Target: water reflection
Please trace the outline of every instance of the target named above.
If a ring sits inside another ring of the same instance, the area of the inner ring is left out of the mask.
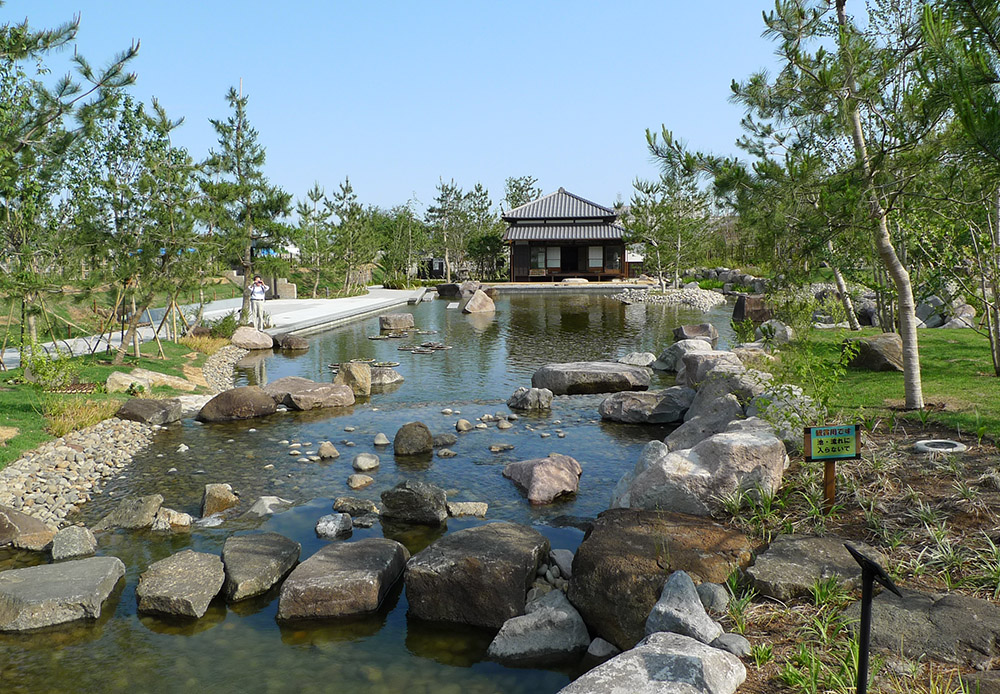
[[[386,521],[368,529],[356,528],[350,541],[381,536],[396,539],[414,554],[444,534],[498,519],[531,524],[548,537],[553,547],[576,549],[591,518],[607,507],[611,490],[648,440],[663,437],[669,429],[602,423],[596,413],[603,396],[559,397],[550,412],[523,414],[511,430],[473,430],[449,446],[457,457],[396,457],[372,444],[376,432],[392,435],[406,421],[424,421],[434,434],[455,432],[455,420],[506,411],[506,398],[545,362],[614,358],[633,351],[661,352],[676,324],[703,321],[701,313],[659,305],[626,306],[597,294],[538,294],[499,297],[494,315],[464,315],[438,300],[410,308],[419,328],[439,331],[435,335],[368,341],[378,330],[377,316],[312,337],[307,353],[265,352],[251,355],[238,370],[237,384],[259,383],[290,375],[332,381],[328,364],[360,357],[397,362],[406,383],[346,408],[282,414],[254,421],[201,425],[188,420],[168,428],[80,512],[78,519],[91,525],[127,495],[161,493],[169,507],[198,516],[205,483],[229,482],[240,495],[242,512],[260,495],[276,495],[293,501],[292,509],[267,518],[236,518],[215,529],[198,527],[183,535],[117,531],[99,537],[99,554],[119,556],[127,567],[126,576],[98,621],[32,635],[0,635],[0,692],[15,694],[44,691],[187,692],[203,689],[307,693],[331,691],[488,694],[543,694],[561,689],[578,670],[512,669],[483,659],[493,631],[423,623],[407,618],[405,592],[399,584],[379,613],[359,620],[277,625],[277,591],[229,606],[214,601],[205,619],[183,625],[136,614],[135,588],[140,573],[155,561],[186,548],[219,554],[227,537],[236,532],[274,531],[301,543],[303,561],[327,543],[313,532],[317,518],[331,512],[333,498],[350,495],[379,502],[379,493],[405,479],[425,481],[449,490],[449,499],[488,502],[487,519],[449,519],[447,528],[401,527]],[[579,459],[583,470],[579,493],[550,506],[531,507],[501,471],[506,462],[543,457],[554,451]],[[355,453],[379,453],[382,463],[370,488],[350,491],[346,483]],[[289,454],[292,441],[313,452],[323,440],[334,441],[342,456],[317,462]],[[0,570],[45,561],[33,554],[0,549]],[[420,356],[397,350],[398,345],[438,340],[454,348]],[[725,346],[730,336],[728,306],[710,313]],[[653,388],[672,385],[672,377],[653,375]],[[509,444],[514,449],[492,454],[490,445]],[[462,413],[443,416],[445,406]]]

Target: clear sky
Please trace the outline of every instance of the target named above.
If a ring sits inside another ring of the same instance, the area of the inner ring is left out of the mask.
[[[630,196],[633,179],[657,176],[645,146],[644,131],[665,125],[694,148],[734,154],[742,108],[729,103],[730,82],[774,63],[773,46],[761,36],[761,11],[774,6],[770,0],[679,0],[600,2],[370,1],[90,0],[9,0],[0,11],[6,24],[27,18],[35,28],[50,27],[81,15],[78,50],[97,66],[138,38],[142,47],[131,68],[139,75],[132,93],[144,100],[156,95],[172,117],[186,117],[175,138],[200,160],[216,142],[208,118],[224,118],[229,112],[223,95],[242,78],[251,121],[267,149],[267,173],[272,180],[300,199],[316,180],[330,192],[348,175],[362,203],[389,206],[415,198],[420,211],[432,201],[439,178],[452,179],[466,189],[481,181],[498,203],[507,176],[534,175],[546,193],[561,187],[605,205]]]

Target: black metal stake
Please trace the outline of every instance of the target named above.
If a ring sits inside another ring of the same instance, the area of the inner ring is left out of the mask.
[[[863,554],[848,543],[843,544],[862,568],[862,585],[861,618],[859,633],[857,686],[856,690],[857,694],[867,694],[868,684],[870,636],[872,613],[873,587],[876,580],[886,588],[901,598],[901,593],[881,566],[876,562]]]

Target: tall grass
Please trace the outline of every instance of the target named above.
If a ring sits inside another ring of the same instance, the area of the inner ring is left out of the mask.
[[[43,405],[43,411],[46,421],[46,431],[56,437],[61,437],[73,431],[96,424],[115,415],[121,404],[118,400],[99,400],[70,397],[51,398],[46,400]]]

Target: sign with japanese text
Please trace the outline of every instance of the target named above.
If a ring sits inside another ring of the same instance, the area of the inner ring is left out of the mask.
[[[859,425],[851,425],[838,425],[815,427],[808,427],[804,429],[804,453],[805,459],[810,461],[831,460],[860,459],[859,430]]]

